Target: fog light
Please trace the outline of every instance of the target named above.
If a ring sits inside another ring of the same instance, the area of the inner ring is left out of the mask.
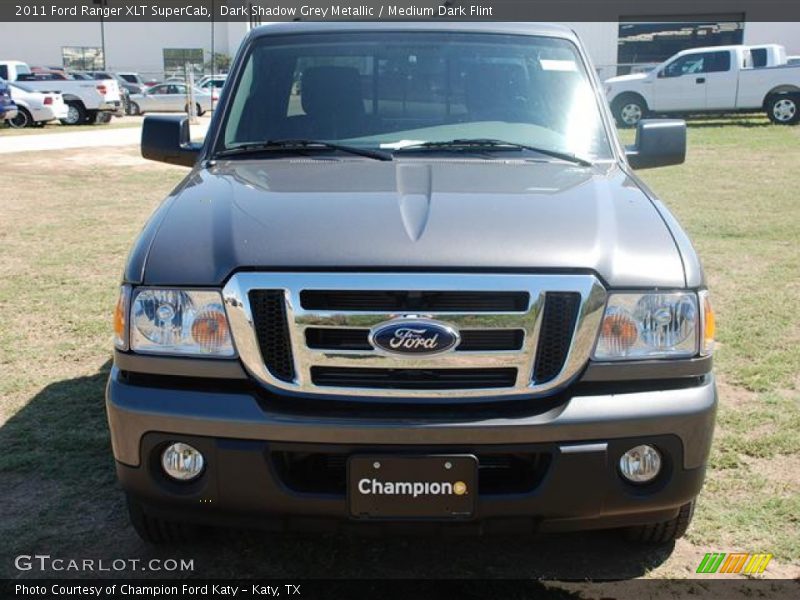
[[[163,452],[161,458],[162,467],[166,474],[172,478],[181,481],[189,481],[199,476],[204,468],[204,457],[198,450],[187,444],[178,442],[170,445]]]
[[[661,457],[658,451],[650,445],[641,445],[630,449],[621,456],[619,464],[620,470],[624,478],[633,483],[645,483],[654,479],[659,473],[661,469]]]

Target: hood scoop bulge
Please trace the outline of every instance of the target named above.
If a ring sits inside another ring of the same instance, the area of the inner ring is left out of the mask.
[[[432,187],[432,174],[430,165],[420,165],[398,164],[396,168],[396,182],[398,193],[399,207],[403,224],[408,237],[415,242],[423,235],[429,218]]]

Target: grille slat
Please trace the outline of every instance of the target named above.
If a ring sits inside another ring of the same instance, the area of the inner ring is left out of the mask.
[[[312,349],[333,350],[351,350],[370,351],[374,348],[368,342],[369,329],[339,328],[308,328],[305,333],[307,346]],[[460,330],[461,340],[455,351],[511,351],[520,349],[524,339],[524,331],[517,329],[488,329],[484,330]]]
[[[311,375],[313,383],[320,386],[389,389],[428,389],[432,390],[455,389],[472,389],[512,387],[516,382],[517,368],[453,369],[395,369],[373,368],[323,367],[311,367]]]
[[[302,308],[309,310],[369,311],[417,311],[470,312],[515,312],[528,310],[530,296],[528,292],[471,292],[449,291],[445,292],[431,291],[354,291],[328,290],[306,290],[301,292],[300,297]]]
[[[580,305],[580,295],[576,293],[550,292],[545,295],[545,304],[541,330],[538,341],[533,378],[536,383],[542,383],[552,380],[560,373],[570,348]]]
[[[249,296],[259,346],[265,366],[278,379],[288,382],[293,380],[295,376],[294,361],[290,341],[284,294],[283,290],[253,290]]]

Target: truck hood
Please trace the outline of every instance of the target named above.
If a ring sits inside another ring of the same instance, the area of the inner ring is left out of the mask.
[[[605,80],[603,85],[612,85],[622,83],[627,83],[635,81],[641,81],[648,78],[649,73],[635,73],[631,74],[613,77]]]
[[[613,287],[684,286],[685,280],[680,253],[659,212],[634,180],[613,164],[586,168],[565,163],[463,159],[420,160],[403,158],[389,163],[367,160],[312,158],[222,161],[210,168],[194,171],[160,209],[138,243],[141,264],[130,264],[127,279],[153,285],[219,285],[237,269],[405,269],[592,270]]]

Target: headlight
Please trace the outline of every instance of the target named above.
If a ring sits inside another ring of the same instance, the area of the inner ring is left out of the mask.
[[[594,354],[595,360],[620,360],[679,357],[690,357],[698,354],[699,324],[698,296],[694,292],[656,293],[612,293],[609,297]]]
[[[131,312],[131,349],[136,352],[149,353],[227,357],[235,355],[227,318],[219,291],[197,291],[166,289],[143,289],[134,296]]]

